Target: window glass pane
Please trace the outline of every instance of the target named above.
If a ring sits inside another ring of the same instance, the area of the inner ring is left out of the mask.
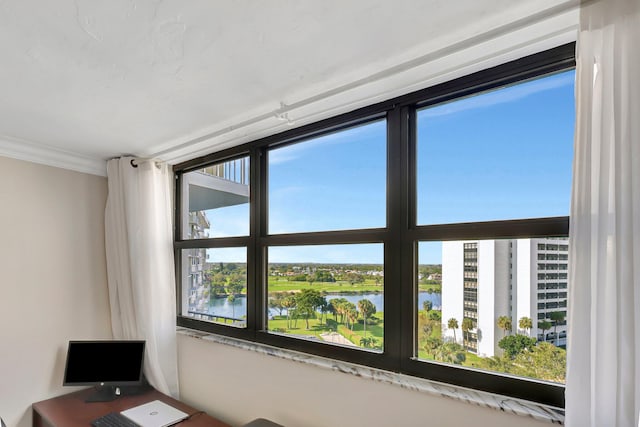
[[[546,261],[545,267],[567,268],[568,261],[560,259],[559,255],[568,255],[567,238],[529,238],[525,239],[480,240],[437,242],[420,242],[418,276],[419,285],[417,331],[418,359],[458,365],[560,383],[565,382],[567,329],[566,318],[567,292],[558,293],[558,279],[550,277],[549,268],[542,269],[537,261],[538,255],[552,255],[553,261]]]
[[[386,223],[386,121],[371,123],[269,151],[268,171],[269,175],[269,230],[270,234],[384,227]]]
[[[420,110],[418,114],[417,175],[418,184],[417,224],[435,224],[569,215],[574,121],[574,71],[569,71]]]
[[[205,168],[183,174],[182,191],[185,196],[182,208],[182,227],[183,239],[195,239],[211,237],[245,236],[249,234],[249,157],[218,163]]]
[[[384,295],[383,244],[350,244],[337,245],[270,247],[268,253],[268,329],[272,332],[286,334],[333,344],[371,349],[381,351],[383,347],[384,315]]]
[[[246,295],[247,280],[246,247],[238,248],[208,248],[186,249],[182,250],[182,316],[217,323],[240,327],[246,327],[247,306]]]

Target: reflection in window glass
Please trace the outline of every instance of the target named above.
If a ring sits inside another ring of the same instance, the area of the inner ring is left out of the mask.
[[[383,244],[351,244],[345,245],[294,246],[269,248],[268,283],[268,331],[352,347],[357,347],[380,351],[383,349],[384,329],[384,295]]]
[[[567,238],[525,238],[527,239],[478,240],[419,243],[419,265],[417,275],[419,285],[417,331],[418,355],[420,359],[464,366],[561,383],[565,382],[567,329],[567,292],[559,293],[557,279],[549,277],[548,270],[568,269],[568,261],[561,259],[560,255],[568,255]],[[543,265],[535,262],[540,254],[549,260]]]
[[[239,327],[246,327],[247,305],[247,296],[246,292],[247,282],[246,248],[223,248],[209,249],[199,248],[182,250],[182,316]]]
[[[379,121],[269,151],[268,164],[269,234],[354,229],[382,227],[386,226],[386,121]]]
[[[215,237],[245,236],[249,234],[249,157],[223,162],[184,174],[182,190],[186,196],[182,208],[182,230],[184,239],[195,239]]]
[[[418,114],[417,176],[418,184],[418,224],[436,224],[558,216],[568,215],[570,194],[574,122],[574,71],[569,71],[420,110]]]

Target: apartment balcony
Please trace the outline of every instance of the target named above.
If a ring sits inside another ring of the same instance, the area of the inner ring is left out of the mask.
[[[183,190],[188,196],[188,212],[195,212],[248,203],[249,199],[248,164],[248,158],[231,161],[188,173],[183,175]]]
[[[211,218],[215,218],[215,214],[211,215],[214,210],[230,207],[238,205],[249,205],[249,157],[228,161],[205,168],[183,173],[180,191],[182,195],[181,208],[182,215],[181,222],[182,236],[186,239],[204,239],[210,237],[212,227],[217,226],[211,223]]]

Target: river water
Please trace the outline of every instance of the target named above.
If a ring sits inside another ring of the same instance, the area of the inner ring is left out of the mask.
[[[225,298],[216,298],[211,300],[207,312],[213,314],[220,316],[240,318],[246,316],[246,297],[236,297],[233,305]],[[370,300],[375,306],[377,311],[384,311],[383,300],[383,293],[368,293],[366,294],[328,294],[325,298],[329,301],[334,298],[343,298],[357,306],[358,301],[365,299]],[[441,293],[418,292],[418,308],[422,309],[424,301],[428,300],[432,301],[433,309],[441,310]],[[279,314],[278,310],[269,309],[269,317]],[[286,314],[286,310],[283,310],[283,314]]]

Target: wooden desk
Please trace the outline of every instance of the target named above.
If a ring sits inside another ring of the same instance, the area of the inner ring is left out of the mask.
[[[120,411],[158,399],[180,410],[194,416],[176,425],[183,427],[229,427],[229,425],[217,420],[206,414],[202,413],[195,409],[154,389],[141,394],[126,396],[121,396],[112,402],[101,402],[85,403],[86,397],[95,391],[91,389],[86,389],[32,404],[33,418],[33,427],[91,427],[91,421],[110,412]]]

